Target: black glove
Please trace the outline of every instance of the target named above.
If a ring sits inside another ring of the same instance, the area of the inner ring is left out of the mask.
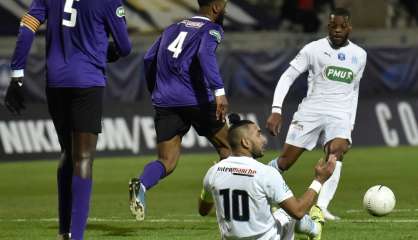
[[[21,110],[25,109],[23,93],[23,78],[12,78],[5,97],[5,105],[11,113],[20,115]]]
[[[116,62],[120,57],[120,55],[116,46],[114,42],[109,42],[107,53],[107,62],[110,63]]]

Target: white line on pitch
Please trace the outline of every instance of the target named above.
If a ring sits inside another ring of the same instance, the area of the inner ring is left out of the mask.
[[[395,209],[391,212],[418,212],[418,209]],[[354,213],[365,212],[365,210],[363,209],[350,209],[345,212],[347,213]]]
[[[333,224],[344,223],[418,223],[418,219],[388,219],[377,218],[373,219],[344,219],[332,222]],[[161,218],[159,219],[149,219],[144,221],[145,223],[149,222],[154,223],[211,223],[216,223],[216,218],[209,218],[198,220],[200,219],[171,219]],[[58,222],[58,218],[43,218],[39,219],[31,218],[21,218],[17,219],[0,219],[0,222]],[[129,223],[133,223],[138,222],[133,219],[117,218],[89,218],[89,222],[108,222]]]
[[[418,219],[341,219],[343,220],[333,221],[333,223],[418,223]]]
[[[143,222],[160,223],[168,222],[175,223],[199,223],[212,222],[216,222],[216,220],[207,218],[207,219],[170,219],[163,218],[159,219],[148,219]],[[33,218],[27,219],[29,218],[20,218],[16,219],[0,219],[0,222],[58,222],[58,218],[43,218],[37,219]],[[137,221],[133,219],[115,218],[89,218],[88,221],[91,222],[119,222],[123,223],[132,222],[132,223],[137,222]]]

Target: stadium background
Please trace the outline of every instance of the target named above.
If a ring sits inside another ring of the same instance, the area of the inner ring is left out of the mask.
[[[288,67],[288,63],[302,46],[312,40],[325,36],[327,16],[332,7],[343,6],[352,9],[354,32],[351,39],[368,51],[368,62],[360,89],[360,100],[356,127],[353,136],[355,146],[381,146],[418,145],[417,103],[418,85],[418,66],[417,1],[411,0],[388,1],[376,0],[364,1],[288,0],[232,0],[229,5],[226,23],[226,37],[218,52],[218,59],[231,103],[231,111],[239,112],[263,125],[268,114],[274,89],[280,74]],[[152,120],[153,113],[142,72],[142,56],[160,31],[174,21],[193,14],[197,8],[196,0],[126,0],[127,19],[134,45],[134,51],[129,57],[109,66],[105,113],[103,123],[104,131],[98,142],[99,155],[104,156],[150,154],[155,150],[155,137]],[[28,61],[25,80],[28,104],[28,110],[20,117],[12,116],[6,112],[4,107],[0,107],[0,161],[53,158],[57,156],[59,148],[52,124],[46,112],[44,88],[44,41],[41,30],[34,44]],[[27,0],[6,0],[0,2],[0,20],[2,24],[0,31],[0,103],[3,99],[9,79],[9,63],[14,46],[20,18],[31,1]],[[306,91],[306,74],[296,82],[286,100],[284,113],[288,120]],[[209,144],[192,130],[185,138],[183,145],[187,152],[206,152],[211,150]],[[269,147],[278,149],[282,144],[285,134],[278,139],[269,139]]]
[[[354,147],[345,158],[342,179],[331,210],[344,219],[338,222],[327,222],[322,240],[371,240],[416,239],[418,235],[418,187],[417,183],[418,155],[418,59],[417,0],[230,0],[226,25],[226,37],[218,52],[218,58],[231,104],[231,111],[239,112],[263,126],[269,112],[274,89],[280,75],[300,48],[310,41],[325,36],[327,18],[330,8],[340,6],[349,7],[353,14],[354,32],[351,39],[368,51],[368,63],[360,88],[360,98],[356,126],[353,133]],[[195,208],[203,174],[217,157],[207,142],[192,131],[183,139],[184,153],[176,171],[147,194],[147,220],[139,224],[129,215],[127,200],[127,181],[139,171],[155,154],[155,138],[152,109],[142,73],[142,56],[161,30],[174,21],[194,14],[197,6],[194,0],[126,0],[127,19],[135,50],[129,57],[109,66],[105,103],[104,131],[98,142],[99,157],[95,163],[92,206],[86,236],[88,240],[140,239],[173,240],[197,239],[206,240],[219,239],[215,217],[203,218],[198,216]],[[44,91],[44,46],[42,28],[33,46],[26,71],[25,84],[28,107],[22,116],[12,116],[2,105],[9,78],[9,66],[20,18],[32,0],[0,0],[0,240],[28,239],[33,240],[54,239],[57,227],[56,160],[59,156],[59,147],[52,124],[46,111]],[[362,196],[369,187],[376,184],[385,184],[394,190],[397,200],[396,210],[386,218],[373,218],[360,208]],[[312,180],[312,170],[316,160],[322,155],[321,149],[305,154],[285,177],[295,194],[300,196]],[[284,114],[288,122],[306,90],[306,82],[303,75],[292,88],[285,102]],[[269,138],[269,150],[261,161],[266,163],[276,156],[286,133],[285,125],[280,138]],[[297,240],[305,239],[298,235]]]

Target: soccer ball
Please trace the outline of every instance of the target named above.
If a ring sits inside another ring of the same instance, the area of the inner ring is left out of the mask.
[[[363,202],[363,206],[367,212],[374,216],[384,216],[390,213],[394,209],[396,202],[395,196],[391,189],[385,186],[381,185],[377,185],[368,189],[364,196]]]

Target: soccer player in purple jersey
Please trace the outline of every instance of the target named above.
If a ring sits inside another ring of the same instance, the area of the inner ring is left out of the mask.
[[[227,0],[198,0],[200,8],[198,16],[183,20],[168,27],[148,51],[144,57],[145,67],[145,72],[155,111],[155,126],[157,137],[158,160],[148,163],[139,178],[132,179],[129,184],[130,196],[130,208],[137,220],[143,220],[145,216],[145,191],[150,189],[162,179],[173,172],[180,156],[182,138],[189,130],[192,125],[199,135],[206,137],[216,149],[222,160],[230,155],[230,149],[227,139],[227,127],[224,120],[228,105],[225,95],[224,86],[217,63],[215,52],[223,37],[223,21]]]
[[[47,21],[46,32],[46,58],[47,80],[46,93],[49,111],[55,126],[61,147],[62,157],[57,171],[59,210],[59,239],[69,239],[82,240],[88,216],[92,182],[92,168],[98,135],[101,131],[102,103],[103,92],[106,84],[105,67],[108,60],[116,61],[119,56],[127,56],[131,50],[131,44],[129,39],[121,0],[33,0],[29,10],[22,18],[18,37],[11,65],[11,81],[5,99],[6,106],[12,113],[19,114],[24,107],[23,90],[24,71],[27,57],[35,35],[41,24]],[[115,44],[109,44],[109,34],[113,39]]]

